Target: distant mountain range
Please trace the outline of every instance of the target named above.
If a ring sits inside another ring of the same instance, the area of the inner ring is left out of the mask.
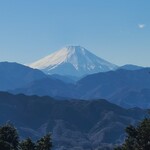
[[[134,124],[145,116],[147,112],[138,108],[130,109],[125,109],[118,106],[110,103],[105,100],[95,100],[91,101],[79,100],[65,100],[59,101],[49,97],[27,96],[21,94],[17,95],[13,95],[8,93],[0,92],[0,124],[10,121],[17,127],[22,138],[33,137],[31,138],[36,139],[42,136],[48,132],[52,132],[52,137],[54,148],[56,150],[60,150],[65,149],[70,150],[74,150],[81,149],[79,150],[102,149],[113,149],[114,145],[123,142],[124,137],[125,133],[124,129],[130,124]]]
[[[104,72],[117,69],[117,65],[115,65],[93,54],[86,49],[80,46],[68,46],[50,55],[29,65],[30,67],[42,70],[44,73],[49,74],[70,75],[68,76],[84,76],[88,74],[91,74],[99,72]]]
[[[25,85],[30,83],[36,80],[41,80],[39,79],[47,78],[47,76],[43,73],[40,71],[36,69],[33,69],[17,63],[1,62],[0,63],[0,91],[5,91],[14,89],[25,86]]]
[[[40,71],[41,70],[34,69],[15,63],[2,62],[0,65],[0,91],[8,91],[15,94],[22,93],[29,95],[49,96],[54,97],[58,99],[88,99],[86,100],[92,99],[96,99],[103,98],[121,106],[129,108],[133,107],[150,108],[150,100],[149,102],[150,96],[150,68],[144,68],[137,70],[132,70],[118,69],[115,71],[104,72],[90,75],[76,81],[77,79],[59,75],[47,75]]]
[[[38,93],[38,95],[45,93],[45,95],[49,95],[53,96],[58,95],[66,96],[67,98],[67,95],[63,95],[64,91],[68,89],[71,89],[71,85],[66,83],[62,81],[57,79],[58,77],[56,76],[55,78],[52,76],[47,75],[42,72],[39,70],[30,68],[17,63],[1,62],[0,65],[0,91],[11,91],[15,90],[18,94],[20,87],[21,89],[24,87],[28,87],[28,89],[25,88],[25,92],[27,89],[27,93],[30,94],[34,94]]]
[[[83,78],[76,83],[75,90],[79,92],[77,92],[77,97],[84,99],[94,99],[103,98],[109,100],[109,101],[122,106],[125,107],[135,107],[150,108],[150,68],[143,68],[145,69],[135,70],[125,70],[121,69],[119,70],[102,73],[99,73],[87,76]]]
[[[138,70],[144,68],[144,67],[130,64],[125,64],[127,65],[124,65],[118,68],[119,69],[133,70]]]

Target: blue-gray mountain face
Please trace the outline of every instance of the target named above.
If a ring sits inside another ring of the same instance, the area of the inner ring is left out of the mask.
[[[117,68],[119,69],[132,70],[139,70],[145,67],[129,64],[125,64],[127,65],[124,65],[120,67]]]
[[[79,98],[87,99],[91,99],[103,98],[107,99],[112,102],[120,105],[124,107],[134,107],[149,108],[150,106],[150,68],[145,68],[143,69],[131,71],[127,70],[120,70],[112,71],[104,73],[101,73],[90,75],[84,78],[77,82],[76,86],[76,90],[79,92],[80,90],[79,96],[82,96]]]
[[[72,85],[68,84],[65,83],[60,80],[55,79],[54,77],[48,76],[39,70],[30,68],[26,66],[21,65],[21,64],[5,62],[1,62],[0,65],[0,91],[14,91],[12,90],[18,91],[15,93],[18,93],[20,88],[25,87],[29,87],[28,89],[24,89],[26,90],[28,94],[34,94],[39,93],[36,95],[43,95],[44,92],[46,96],[47,95],[63,95],[63,94],[64,93],[68,93],[63,91],[73,88],[72,87]],[[34,92],[34,88],[32,88],[33,84],[36,88]],[[65,96],[67,96],[68,95],[64,95]]]
[[[124,138],[124,131],[125,127],[132,123],[135,123],[141,119],[145,116],[146,112],[142,110],[137,108],[131,109],[125,109],[118,106],[110,103],[105,100],[95,100],[91,101],[79,100],[63,100],[61,101],[55,100],[49,97],[45,97],[18,95],[12,95],[4,92],[0,92],[0,124],[7,122],[8,120],[14,123],[17,127],[22,138],[29,137],[36,139],[42,136],[47,132],[51,132],[53,141],[54,149],[60,150],[64,149],[71,150],[81,149],[80,150],[102,149],[104,150],[107,146],[107,150],[113,148],[114,144],[118,144],[122,142]]]
[[[31,64],[30,67],[42,70],[44,72],[47,74],[56,74],[74,76],[84,76],[88,74],[91,74],[99,72],[104,72],[117,69],[117,65],[115,65],[105,60],[98,57],[90,52],[84,48],[80,46],[68,46],[46,57]]]
[[[10,90],[22,87],[36,80],[42,79],[48,77],[40,71],[36,69],[32,69],[28,67],[21,65],[17,63],[1,62],[0,63],[0,91],[3,91]]]
[[[54,79],[50,77],[48,78],[43,78],[39,80],[36,80],[24,86],[14,90],[12,90],[12,93],[23,93],[27,95],[37,95],[42,96],[47,95],[52,97],[56,97],[61,99],[66,98],[71,99],[69,98],[80,99],[88,99],[86,100],[103,98],[108,100],[113,103],[117,104],[124,107],[130,108],[134,107],[149,108],[150,106],[150,68],[143,68],[145,69],[135,70],[133,71],[120,69],[122,70],[111,71],[103,73],[99,73],[87,76],[78,81],[76,84],[65,83],[59,80]]]
[[[2,62],[0,65],[0,83],[1,81],[0,88],[1,91],[9,91],[16,94],[19,93],[23,93],[29,95],[37,95],[41,96],[48,95],[46,96],[56,97],[60,99],[68,98],[68,99],[72,98],[79,99],[96,99],[103,98],[109,100],[109,101],[124,107],[133,107],[150,108],[150,101],[149,103],[150,96],[150,68],[145,68],[137,70],[125,70],[121,69],[119,70],[100,73],[95,74],[84,77],[74,84],[68,83],[61,81],[64,77],[56,75],[56,77],[47,75],[36,69],[34,69],[15,63]],[[60,79],[57,78],[62,78]]]

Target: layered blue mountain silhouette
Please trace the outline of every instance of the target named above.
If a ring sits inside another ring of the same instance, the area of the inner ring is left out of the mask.
[[[127,65],[124,65],[118,68],[119,69],[133,70],[138,70],[144,68],[144,67],[130,64],[125,64]]]
[[[65,100],[61,101],[55,100],[49,97],[27,96],[21,94],[17,95],[12,95],[4,92],[0,92],[0,124],[9,121],[13,122],[18,129],[21,136],[23,138],[31,137],[36,140],[48,132],[52,132],[53,146],[54,149],[61,149],[74,150],[78,149],[82,150],[93,149],[107,149],[112,150],[115,144],[121,144],[125,136],[124,132],[124,128],[128,125],[132,123],[136,123],[146,115],[145,111],[137,108],[131,109],[125,109],[118,106],[110,103],[105,100],[95,100],[91,101],[79,100]]]
[[[54,80],[47,78],[46,78],[39,80],[34,81],[31,83],[21,88],[14,90],[13,93],[23,93],[27,95],[33,95],[46,96],[44,95],[55,97],[65,98],[84,99],[88,100],[92,99],[96,99],[103,98],[109,100],[109,101],[124,107],[134,107],[149,108],[150,106],[149,100],[150,98],[150,68],[144,68],[144,69],[132,71],[128,70],[122,70],[124,69],[113,71],[111,71],[103,73],[99,73],[87,76],[81,79],[74,84],[68,84],[63,82],[59,80]]]
[[[48,77],[40,71],[36,69],[32,69],[28,67],[17,63],[1,62],[0,63],[0,90],[3,91],[10,90],[24,86],[36,80],[42,79]]]

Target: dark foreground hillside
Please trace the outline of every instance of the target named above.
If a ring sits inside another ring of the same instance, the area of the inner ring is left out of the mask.
[[[1,124],[9,121],[13,122],[15,126],[19,129],[20,134],[23,138],[31,136],[34,140],[44,135],[45,133],[50,131],[52,134],[54,148],[60,150],[64,149],[71,150],[86,150],[97,149],[101,147],[104,150],[104,147],[111,147],[115,144],[121,143],[124,138],[124,131],[125,127],[132,123],[135,123],[139,120],[145,116],[145,111],[137,108],[133,109],[125,109],[118,106],[110,103],[105,100],[83,101],[85,100],[68,100],[58,101],[53,99],[49,97],[27,96],[23,95],[12,95],[7,93],[1,92],[0,95],[0,122]]]

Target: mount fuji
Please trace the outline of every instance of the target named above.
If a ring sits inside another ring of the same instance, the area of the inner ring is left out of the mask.
[[[42,71],[47,74],[55,74],[73,76],[78,76],[78,77],[99,72],[104,72],[117,69],[117,65],[111,63],[91,53],[91,52],[84,48],[80,46],[67,46],[62,49],[51,54],[29,65],[32,68],[40,69]]]

